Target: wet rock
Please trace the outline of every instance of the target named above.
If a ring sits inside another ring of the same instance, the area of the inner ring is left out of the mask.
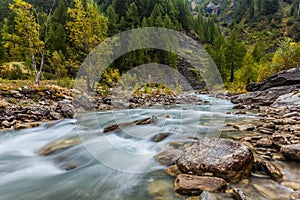
[[[288,145],[283,145],[280,150],[280,151],[283,155],[285,157],[289,159],[294,160],[300,162],[300,144],[292,144]]]
[[[275,134],[272,136],[272,140],[274,145],[277,149],[279,149],[284,145],[286,145],[291,144],[289,140],[289,138],[292,136],[288,135]]]
[[[245,109],[245,106],[241,104],[240,104],[233,106],[232,110],[233,109]]]
[[[173,191],[172,184],[170,182],[163,180],[159,180],[152,182],[149,184],[147,189],[149,194],[156,199],[161,198],[161,199],[165,198],[165,199],[171,196],[172,196],[172,194],[171,192]]]
[[[38,126],[41,124],[38,122],[32,122],[28,123],[17,123],[13,126],[15,130],[25,129],[26,128],[33,128]]]
[[[202,191],[216,192],[226,187],[227,183],[224,179],[215,177],[196,176],[194,175],[185,174],[182,174],[178,175],[174,183],[174,188],[177,193],[185,195],[200,195]]]
[[[273,143],[271,139],[267,138],[263,138],[261,139],[256,142],[256,146],[267,147],[272,147]]]
[[[5,120],[1,122],[1,126],[5,128],[10,128],[12,126],[11,123],[6,120]]]
[[[274,130],[272,129],[260,127],[257,129],[259,133],[270,135],[272,135],[274,132]]]
[[[197,143],[193,144],[188,148],[186,149],[178,160],[177,165],[182,172],[187,173],[198,175],[201,175],[207,172],[211,172],[215,176],[223,178],[228,181],[233,182],[237,182],[243,177],[249,175],[252,167],[254,158],[252,153],[246,145],[238,143],[232,140],[226,139],[206,138],[201,140]]]
[[[152,142],[156,142],[157,143],[162,141],[171,135],[173,133],[160,133],[154,136],[150,139]]]
[[[278,184],[278,183],[273,180],[269,179],[265,179],[260,182],[253,184],[253,186],[257,191],[258,193],[264,197],[264,199],[268,199],[273,200],[278,199],[289,199],[290,194],[288,193],[293,190],[288,188],[287,188]]]
[[[78,165],[74,163],[66,163],[67,164],[63,164],[61,167],[60,165],[60,168],[65,170],[68,171],[74,169],[78,167]]]
[[[287,181],[283,181],[285,182],[281,182],[281,185],[288,187],[294,190],[300,190],[300,182],[295,182]]]
[[[53,111],[49,113],[50,119],[54,120],[58,120],[61,119],[61,115],[58,113]]]
[[[291,192],[290,200],[299,200],[300,198],[300,190],[296,191],[292,193]]]
[[[175,163],[176,161],[180,156],[182,151],[177,149],[168,149],[170,150],[166,150],[154,156],[155,160],[162,165],[169,165]]]
[[[137,125],[144,125],[148,124],[153,123],[153,117],[148,117],[141,119],[130,122],[126,122],[117,124],[110,125],[105,127],[103,131],[103,133],[111,132],[121,128]]]
[[[239,115],[243,115],[248,114],[244,111],[238,111],[233,114]]]
[[[242,190],[238,188],[233,188],[232,193],[233,193],[233,197],[238,200],[250,200],[250,198],[248,198]]]
[[[181,174],[181,173],[178,167],[176,166],[178,165],[172,165],[166,169],[166,173],[170,175],[171,176],[175,177],[180,174]]]
[[[63,139],[56,141],[52,142],[48,144],[38,151],[38,154],[44,156],[52,154],[59,150],[61,150],[69,148],[80,143],[82,141],[78,138],[69,138],[67,139]]]
[[[238,125],[234,126],[239,129],[237,130],[244,131],[250,131],[254,130],[254,126],[251,124],[244,124],[240,125]]]
[[[203,191],[200,196],[200,199],[203,200],[218,200],[217,196],[216,195],[212,193],[207,191]]]
[[[283,175],[282,174],[279,168],[273,163],[268,161],[262,160],[260,162],[261,165],[270,176],[272,179],[276,180],[281,179]]]
[[[275,124],[271,122],[269,123],[262,124],[264,125],[262,126],[263,128],[272,129],[274,130],[275,128]]]

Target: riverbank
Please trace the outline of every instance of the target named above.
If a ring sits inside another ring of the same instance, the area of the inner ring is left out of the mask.
[[[75,112],[104,111],[122,109],[131,109],[143,107],[150,107],[160,105],[166,107],[172,105],[186,103],[193,103],[197,104],[206,103],[199,101],[195,94],[176,94],[175,92],[167,93],[161,90],[153,90],[153,92],[147,93],[141,93],[129,98],[125,97],[121,98],[114,95],[94,95],[82,94],[78,91],[54,85],[32,86],[25,86],[27,85],[16,88],[14,87],[1,86],[0,91],[0,129],[13,127],[15,129],[31,128],[37,126],[42,122],[67,118],[73,118]]]

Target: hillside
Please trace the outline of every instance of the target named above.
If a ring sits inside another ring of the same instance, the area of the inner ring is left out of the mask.
[[[100,0],[96,1],[78,0],[55,0],[45,3],[41,0],[7,0],[0,3],[0,26],[1,30],[0,39],[0,73],[2,79],[34,79],[38,83],[40,79],[57,79],[59,84],[75,78],[78,68],[88,53],[106,38],[130,29],[155,26],[176,30],[187,34],[202,43],[217,65],[227,88],[233,90],[244,90],[246,83],[260,81],[281,70],[288,69],[299,65],[300,46],[299,48],[300,33],[299,0],[217,0],[213,1],[205,0],[172,0],[168,1],[150,0],[137,1],[129,0]],[[106,88],[113,87],[122,74],[137,66],[151,62],[155,62],[168,65],[183,72],[185,76],[196,84],[201,84],[201,77],[189,66],[182,68],[183,59],[171,53],[153,49],[143,49],[134,52],[130,52],[118,58],[102,76],[100,83],[92,83],[87,87],[92,88],[99,84]],[[20,73],[15,73],[16,70],[20,72],[25,71],[18,66],[23,66],[26,70],[26,74]],[[16,66],[12,63],[21,63]]]

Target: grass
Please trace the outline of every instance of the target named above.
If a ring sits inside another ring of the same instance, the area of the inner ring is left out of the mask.
[[[38,87],[33,80],[14,80],[0,79],[0,90],[17,90],[22,87],[24,86],[33,87]],[[69,88],[69,89],[73,88],[73,86],[74,80],[67,78],[68,79],[63,79],[60,84],[58,84],[58,81],[56,80],[43,80],[41,81],[41,85],[39,86],[41,89],[47,87],[48,85],[60,85],[62,87]]]

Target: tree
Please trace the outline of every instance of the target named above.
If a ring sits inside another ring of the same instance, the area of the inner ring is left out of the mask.
[[[258,41],[255,45],[251,55],[252,55],[252,56],[255,61],[255,62],[259,63],[264,54],[262,45],[261,45]]]
[[[133,3],[135,2],[131,3],[127,11],[126,12],[126,16],[127,28],[131,29],[136,28],[138,27],[139,23],[139,16],[138,9],[135,3]]]
[[[62,52],[60,50],[59,52],[55,51],[54,51],[52,55],[52,59],[50,60],[50,64],[53,69],[55,69],[55,77],[57,78],[59,86],[60,84],[61,86],[61,79],[65,77],[67,75],[67,71],[65,67],[65,58]]]
[[[242,66],[242,61],[244,56],[246,52],[245,46],[241,43],[238,41],[239,37],[238,33],[234,30],[233,30],[230,35],[227,41],[225,53],[226,59],[226,66],[229,70],[230,68],[230,82],[233,82],[234,80],[234,74],[235,70]]]
[[[250,83],[251,82],[255,82],[257,79],[257,71],[255,61],[250,53],[247,52],[243,59],[242,63],[242,67],[238,70],[236,72],[236,78],[239,83],[243,83],[243,85],[246,85]]]
[[[65,28],[66,24],[68,20],[67,9],[67,0],[60,0],[58,6],[55,10],[52,17],[51,21],[51,25],[49,31],[49,36],[48,49],[52,51],[57,51],[66,52],[67,44],[67,36]]]
[[[32,5],[22,0],[14,0],[14,4],[10,4],[10,8],[15,14],[14,20],[16,24],[15,28],[16,30],[16,35],[14,36],[18,41],[22,41],[22,44],[27,51],[31,59],[31,63],[35,73],[35,83],[40,85],[41,76],[43,71],[45,55],[48,30],[48,27],[50,22],[50,18],[55,1],[53,3],[52,8],[49,12],[44,23],[44,37],[41,36],[41,25],[37,22],[38,18],[34,14],[34,9]]]
[[[110,36],[114,35],[118,33],[118,16],[115,11],[114,7],[111,5],[109,5],[106,11],[106,14],[109,20],[108,32]]]
[[[74,8],[69,8],[68,11],[72,20],[66,24],[69,31],[69,37],[70,41],[74,47],[75,54],[76,58],[82,61],[96,46],[106,39],[107,35],[108,27],[108,19],[98,12],[98,6],[92,1],[88,1],[87,4],[86,9],[84,9],[83,2],[82,0],[74,0],[75,6]],[[86,79],[87,89],[92,92],[95,82],[90,81],[90,78],[92,71],[87,71],[86,74],[87,75]]]

